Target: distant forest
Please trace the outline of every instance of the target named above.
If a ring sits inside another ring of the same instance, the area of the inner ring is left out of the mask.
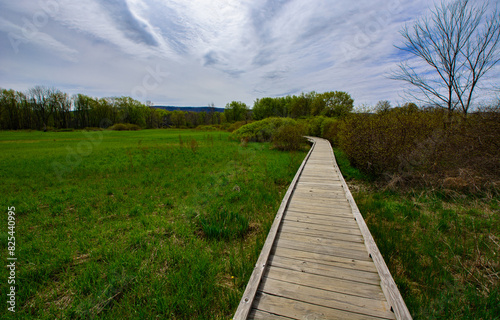
[[[0,89],[0,130],[17,130],[22,129],[41,130],[64,129],[107,128],[115,124],[133,124],[143,128],[193,128],[199,126],[215,126],[242,121],[260,120],[269,117],[285,117],[300,118],[321,115],[331,117],[338,117],[353,111],[353,100],[348,93],[338,91],[321,93],[312,92],[295,96],[256,99],[251,110],[244,102],[232,101],[223,108],[217,108],[212,104],[205,107],[186,108],[181,107],[161,106],[155,107],[146,105],[130,97],[118,97],[96,98],[81,94],[69,95],[55,88],[50,88],[42,86],[35,86],[26,92],[22,92],[9,89]]]
[[[189,111],[196,112],[218,112],[223,113],[225,109],[223,108],[213,107],[209,106],[205,107],[189,107],[169,106],[154,106],[154,108],[157,108],[162,109],[168,111],[178,111],[191,112]]]
[[[57,89],[39,86],[29,89],[26,93],[14,90],[0,89],[0,130],[14,130],[23,129],[40,130],[63,129],[106,128],[119,123],[127,123],[137,125],[143,128],[183,127],[196,127],[200,125],[214,125],[226,122],[222,108],[215,108],[214,105],[201,108],[163,107],[157,107],[149,106],[129,97],[118,97],[96,98],[81,94],[71,96]]]

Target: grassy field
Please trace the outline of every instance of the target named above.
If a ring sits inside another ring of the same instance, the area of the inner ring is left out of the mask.
[[[170,130],[145,130],[133,132],[0,132],[0,139],[0,200],[4,213],[0,236],[2,263],[6,263],[8,242],[7,207],[15,207],[16,227],[15,255],[18,259],[16,271],[16,319],[53,319],[57,318],[106,319],[216,319],[229,318],[235,310],[281,200],[305,154],[281,152],[269,149],[269,144],[251,143],[244,147],[228,139],[228,133]],[[0,270],[1,294],[4,299],[8,292],[8,268]],[[13,318],[4,301],[0,318]]]
[[[449,191],[426,190],[392,191],[378,189],[354,168],[350,166],[345,154],[336,150],[336,156],[344,176],[349,179],[355,200],[389,268],[414,319],[500,319],[500,199],[492,193],[472,196]]]

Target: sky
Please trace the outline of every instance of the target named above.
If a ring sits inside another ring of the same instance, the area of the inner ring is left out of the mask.
[[[388,100],[395,104],[405,102],[403,83],[388,78],[405,55],[394,46],[402,42],[401,28],[428,14],[435,2],[427,0],[155,0],[17,0],[0,2],[0,87],[24,91],[36,85],[54,87],[70,94],[81,93],[96,97],[130,96],[143,102],[150,101],[155,105],[204,106],[213,103],[220,108],[233,100],[246,102],[251,107],[256,98],[290,95],[306,92],[346,91],[355,99],[355,105],[373,105],[380,100]]]

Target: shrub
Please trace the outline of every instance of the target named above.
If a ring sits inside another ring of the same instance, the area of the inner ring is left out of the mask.
[[[322,116],[318,116],[310,118],[297,120],[298,123],[304,127],[304,133],[310,136],[321,137],[326,139],[330,141],[332,145],[336,145],[337,135],[339,120],[335,118],[333,118]]]
[[[220,130],[220,129],[213,125],[200,125],[195,128],[195,129],[201,131],[216,131]]]
[[[87,131],[102,131],[103,129],[104,128],[96,127],[86,127],[82,130]]]
[[[120,131],[134,131],[141,130],[141,127],[135,124],[125,123],[127,124],[120,123],[118,123],[108,128],[111,130]]]
[[[448,114],[441,110],[429,110],[425,111],[405,107],[396,108],[374,115],[353,115],[338,124],[337,139],[342,150],[347,153],[350,161],[363,172],[390,182],[389,187],[399,184],[413,186],[419,185],[472,192],[488,189],[498,190],[500,178],[500,111],[472,113],[466,120],[457,114]]]
[[[243,126],[246,125],[252,122],[244,121],[238,121],[229,125],[229,127],[227,129],[228,132],[233,132],[237,130]]]
[[[274,134],[272,138],[272,143],[273,147],[279,150],[288,151],[295,151],[300,150],[303,145],[307,142],[306,138],[304,136],[304,130],[302,126],[298,125],[285,125],[278,128]]]
[[[312,118],[311,118],[300,121],[299,119],[299,122],[306,126],[306,134],[310,136],[321,137],[321,130],[322,124],[330,118],[329,118],[322,116],[317,116]]]
[[[326,118],[321,124],[321,137],[326,139],[329,140],[332,145],[336,146],[338,143],[338,136],[337,138],[338,130],[338,126],[340,122],[336,119],[332,118]]]
[[[286,125],[297,126],[297,122],[295,120],[288,118],[283,118],[273,117],[251,123],[244,126],[233,132],[232,137],[239,140],[246,139],[247,141],[260,142],[270,142],[273,136],[278,128]]]
[[[128,130],[126,125],[121,123],[117,123],[119,124],[115,124],[108,128],[111,130],[119,131],[123,131]]]
[[[418,141],[422,141],[438,128],[440,123],[443,123],[442,113],[430,112],[405,112],[405,110],[394,109],[387,112],[375,115],[357,114],[352,115],[339,125],[338,139],[341,149],[347,153],[353,164],[365,172],[377,175],[398,172],[404,159],[403,158],[416,147]]]

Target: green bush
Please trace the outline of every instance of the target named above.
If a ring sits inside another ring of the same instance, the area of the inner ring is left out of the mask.
[[[418,141],[422,141],[433,133],[443,121],[443,114],[436,112],[405,112],[405,110],[394,109],[387,112],[373,115],[359,114],[353,114],[339,125],[338,139],[341,149],[347,153],[354,164],[365,172],[377,175],[396,172],[400,169],[404,156],[410,153],[417,145]]]
[[[195,130],[204,131],[219,131],[220,129],[215,125],[200,125],[196,127]]]
[[[314,117],[302,120],[299,120],[299,123],[303,124],[305,126],[306,130],[306,134],[310,136],[321,137],[322,135],[321,130],[323,123],[329,119],[331,119],[323,116],[317,116],[315,117]]]
[[[320,137],[324,138],[330,141],[333,145],[337,145],[337,140],[338,124],[341,122],[336,118],[321,116],[317,116],[310,118],[297,120],[298,123],[304,127],[304,134],[309,136]]]
[[[111,130],[120,131],[134,131],[141,130],[141,127],[135,124],[125,123],[118,123],[108,128]]]
[[[304,130],[302,126],[298,125],[285,125],[278,128],[274,134],[272,138],[272,143],[273,147],[279,150],[288,151],[295,151],[300,150],[307,141],[304,135]]]
[[[86,127],[82,130],[87,131],[102,131],[103,129],[104,128],[96,127]]]
[[[233,132],[237,130],[243,126],[247,125],[248,124],[252,122],[250,121],[238,121],[229,125],[227,129],[228,132]]]
[[[470,115],[467,119],[457,114],[448,114],[441,110],[421,110],[403,107],[376,114],[354,114],[329,129],[337,127],[334,138],[353,164],[365,173],[388,180],[393,184],[418,185],[473,192],[487,188],[498,190],[500,179],[500,118],[500,112],[482,112]]]
[[[337,138],[338,130],[338,126],[340,122],[336,119],[332,118],[326,118],[321,124],[321,137],[326,139],[329,140],[332,145],[336,146],[338,143],[338,136]]]
[[[273,117],[251,123],[244,126],[233,132],[232,137],[238,140],[241,140],[257,142],[270,142],[277,129],[281,127],[286,125],[291,126],[296,126],[299,124],[294,120],[289,118],[285,118]]]

